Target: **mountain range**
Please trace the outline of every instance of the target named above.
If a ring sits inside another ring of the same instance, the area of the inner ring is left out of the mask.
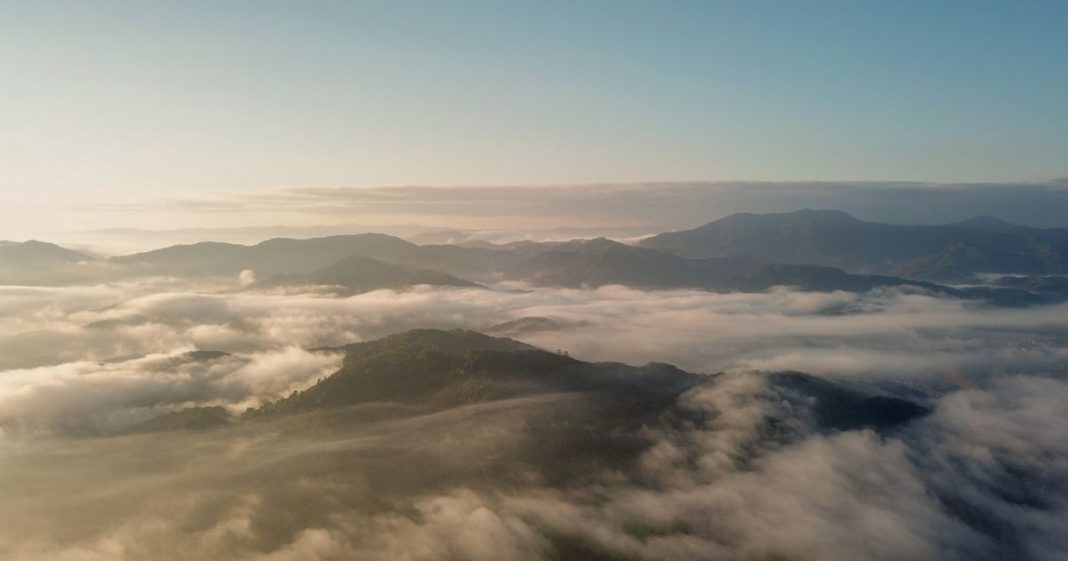
[[[807,291],[866,291],[881,287],[903,287],[958,298],[971,298],[999,304],[1032,305],[1068,299],[1068,286],[1041,278],[1068,273],[1068,229],[1042,229],[1019,226],[986,216],[941,226],[912,226],[865,222],[840,211],[803,210],[778,214],[735,214],[692,230],[659,234],[630,245],[602,238],[571,241],[419,245],[385,234],[359,234],[306,239],[272,239],[253,245],[208,242],[175,246],[102,260],[42,242],[4,243],[0,246],[1,279],[10,284],[51,284],[146,275],[232,277],[250,269],[259,281],[251,289],[291,284],[336,286],[349,294],[384,288],[405,289],[420,284],[469,288],[509,280],[547,287],[594,287],[616,284],[645,289],[692,289],[753,292],[784,285]],[[983,273],[1026,276],[1037,281],[981,280]],[[950,283],[982,286],[946,286]]]
[[[462,287],[503,280],[525,281],[537,286],[590,287],[617,284],[646,289],[701,289],[721,291],[754,291],[784,284],[806,290],[837,290],[866,291],[878,286],[914,285],[923,288],[932,288],[924,283],[895,278],[853,275],[829,267],[771,263],[744,257],[708,259],[688,259],[661,251],[627,245],[602,238],[564,242],[520,242],[496,246],[418,245],[384,234],[364,234],[300,240],[277,239],[250,246],[209,242],[176,246],[110,259],[107,263],[129,274],[152,275],[231,276],[250,269],[262,280],[253,287],[276,286],[286,284],[315,284],[338,285],[355,292],[384,288],[404,288],[419,284]]]
[[[1022,274],[1063,274],[1068,272],[1068,228],[1043,229],[1018,226],[987,216],[940,226],[897,225],[862,221],[842,211],[826,210],[800,210],[781,214],[735,214],[690,230],[659,234],[640,241],[642,247],[664,251],[687,258],[711,258],[739,256],[784,263],[823,265],[858,273],[875,273],[938,281],[970,279],[976,273]]]
[[[327,286],[340,288],[343,294],[356,294],[381,289],[404,289],[420,285],[462,287],[480,287],[477,283],[467,281],[445,273],[390,263],[369,257],[356,255],[344,258],[323,268],[306,275],[275,275],[270,278],[255,284],[256,288],[302,285]]]

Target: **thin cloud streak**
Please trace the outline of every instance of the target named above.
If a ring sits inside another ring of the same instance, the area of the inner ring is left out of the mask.
[[[886,182],[703,182],[648,182],[644,183],[525,186],[383,187],[290,188],[234,193],[204,197],[82,204],[70,209],[84,213],[115,215],[114,226],[128,228],[157,228],[160,224],[198,228],[247,227],[305,227],[333,221],[341,231],[355,216],[370,229],[377,225],[413,224],[428,229],[482,229],[543,230],[555,228],[600,228],[610,235],[618,231],[652,233],[694,227],[736,212],[784,212],[805,208],[845,210],[864,220],[914,224],[948,223],[982,215],[993,215],[1017,224],[1044,227],[1068,227],[1068,187],[1061,183],[949,184]]]

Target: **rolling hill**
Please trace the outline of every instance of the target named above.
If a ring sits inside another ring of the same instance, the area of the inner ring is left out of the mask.
[[[618,363],[589,363],[509,339],[492,337],[473,331],[420,329],[345,347],[346,354],[340,370],[307,389],[246,413],[246,418],[270,418],[275,416],[323,412],[367,403],[386,402],[420,405],[433,409],[533,395],[566,393],[596,395],[596,402],[612,411],[638,419],[670,409],[681,394],[711,380],[715,377],[689,373],[660,362],[637,367]],[[885,430],[927,413],[927,409],[910,401],[886,395],[871,395],[806,374],[787,372],[769,375],[768,381],[781,392],[814,406],[819,424],[829,430],[848,430],[867,427]]]

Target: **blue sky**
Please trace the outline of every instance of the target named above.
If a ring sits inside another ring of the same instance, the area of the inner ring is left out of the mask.
[[[1068,175],[1068,2],[873,2],[453,2],[421,2],[8,2],[0,5],[0,181],[10,206],[303,187],[394,185],[525,184],[676,180],[835,180],[1036,181]]]

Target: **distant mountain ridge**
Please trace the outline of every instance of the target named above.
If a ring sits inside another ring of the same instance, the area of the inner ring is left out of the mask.
[[[342,235],[302,240],[283,238],[272,239],[250,246],[230,243],[204,242],[188,245],[180,245],[113,258],[113,263],[175,273],[194,274],[236,274],[245,269],[255,270],[259,274],[288,274],[308,272],[326,267],[344,258],[356,255],[377,258],[415,251],[420,247],[401,239],[383,234],[368,233],[353,235]]]
[[[33,240],[29,240],[24,242],[0,241],[0,266],[27,266],[50,265],[60,263],[74,263],[94,260],[94,257],[84,253],[68,249],[52,243]]]
[[[86,280],[90,277],[80,265],[97,261],[94,256],[62,247],[52,243],[33,240],[22,242],[0,241],[0,284],[59,285]]]
[[[603,239],[567,242],[549,247],[507,270],[505,276],[547,286],[593,287],[614,284],[650,289],[701,289],[719,291],[762,291],[777,286],[789,286],[808,291],[867,291],[879,286],[898,286],[909,285],[932,290],[934,285],[890,277],[853,275],[830,267],[768,263],[742,256],[707,259],[686,259],[665,252],[627,245]]]
[[[939,295],[1016,306],[1040,304],[1068,300],[1068,290],[1056,283],[984,283],[984,287],[949,287],[944,282],[977,284],[977,273],[1036,276],[1068,273],[1068,229],[1040,229],[1017,226],[986,215],[944,226],[914,226],[870,223],[837,210],[805,210],[778,214],[735,214],[693,230],[659,234],[632,246],[603,238],[552,242],[521,241],[500,245],[418,245],[389,235],[373,233],[298,240],[278,238],[251,245],[206,242],[171,247],[102,260],[39,242],[2,246],[12,257],[5,271],[0,268],[0,281],[12,284],[58,284],[157,275],[234,278],[247,269],[255,272],[256,287],[290,284],[339,286],[346,295],[383,288],[402,289],[417,285],[472,287],[509,280],[545,287],[594,288],[611,284],[649,290],[694,289],[722,292],[761,292],[780,285],[806,291],[836,291],[864,292],[881,287],[903,287]],[[16,253],[30,250],[53,257],[36,261]]]
[[[253,285],[253,288],[280,286],[309,285],[334,286],[341,288],[345,293],[359,293],[382,289],[404,289],[419,285],[462,287],[472,288],[482,286],[445,273],[393,264],[369,257],[355,255],[344,258],[328,266],[306,275],[278,275]]]
[[[1041,229],[1018,226],[987,216],[941,226],[915,226],[864,222],[842,211],[806,209],[788,213],[768,214],[735,214],[690,230],[664,233],[642,240],[639,246],[672,253],[687,258],[713,258],[737,256],[791,264],[807,264],[837,267],[851,272],[887,274],[932,280],[956,280],[978,273],[1031,274],[1068,274],[1068,229]]]
[[[421,284],[452,286],[476,286],[473,281],[500,278],[524,281],[543,286],[592,287],[615,284],[651,289],[763,290],[780,284],[807,290],[838,290],[865,291],[875,287],[922,283],[890,278],[863,277],[820,266],[771,264],[747,257],[694,260],[647,248],[635,247],[602,238],[549,243],[523,242],[491,247],[465,247],[446,245],[419,246],[381,233],[300,240],[276,239],[252,246],[208,243],[172,247],[113,259],[129,266],[168,273],[234,275],[247,268],[271,283],[337,284],[359,290]]]

